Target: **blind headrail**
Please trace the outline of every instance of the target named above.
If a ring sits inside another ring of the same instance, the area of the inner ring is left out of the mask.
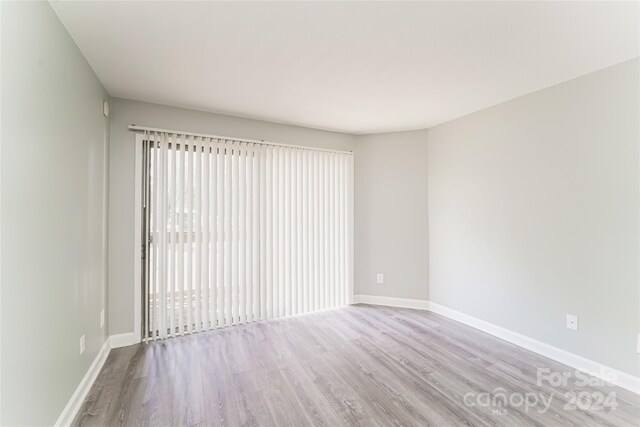
[[[305,150],[327,152],[353,155],[353,151],[339,150],[335,150],[319,148],[304,146],[278,143],[261,140],[257,140],[224,136],[216,135],[204,134],[189,132],[141,126],[132,124],[127,127],[132,131],[143,132],[145,131],[190,136],[217,139],[250,143],[285,147]]]

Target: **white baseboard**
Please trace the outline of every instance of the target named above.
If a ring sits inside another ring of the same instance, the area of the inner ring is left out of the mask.
[[[363,295],[354,295],[354,303],[360,303],[427,310],[431,311],[472,327],[539,354],[578,370],[582,371],[640,395],[640,378],[634,376],[543,342],[452,309],[430,301]]]
[[[425,300],[410,299],[368,295],[358,294],[353,296],[353,303],[356,304],[358,303],[376,305],[381,305],[393,307],[408,308],[427,310],[429,309],[429,302]]]
[[[442,315],[480,330],[514,344],[591,375],[626,389],[640,395],[640,378],[631,375],[597,362],[521,334],[432,302],[429,302],[430,311]]]
[[[110,341],[108,338],[103,345],[83,378],[65,407],[55,424],[56,427],[65,427],[71,425],[77,413],[93,384],[106,360],[110,350]]]
[[[119,334],[108,337],[90,367],[61,414],[55,424],[56,427],[65,427],[70,425],[73,421],[76,415],[99,373],[106,360],[109,353],[112,348],[117,348],[135,344],[141,341],[136,338],[136,333],[131,333]]]
[[[111,348],[118,348],[127,346],[139,343],[140,340],[133,331],[132,333],[127,333],[112,335],[109,338]]]

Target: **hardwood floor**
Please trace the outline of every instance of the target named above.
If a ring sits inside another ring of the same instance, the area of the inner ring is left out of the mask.
[[[113,350],[74,421],[74,425],[225,426],[370,426],[527,425],[546,426],[555,425],[591,426],[600,425],[635,426],[640,425],[640,396],[620,388],[604,385],[580,387],[573,369],[469,327],[427,311],[358,305],[275,321],[262,322]],[[553,386],[547,380],[537,383],[537,368],[548,368],[551,373],[569,373],[568,384]],[[569,405],[576,396],[578,405]]]

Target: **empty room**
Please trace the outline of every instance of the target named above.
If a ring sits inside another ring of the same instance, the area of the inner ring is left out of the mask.
[[[326,1],[0,1],[0,426],[363,426],[640,426],[640,2]]]

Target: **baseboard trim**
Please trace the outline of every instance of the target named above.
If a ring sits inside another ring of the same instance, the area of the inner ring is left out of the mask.
[[[491,323],[427,300],[418,300],[367,295],[354,295],[354,303],[361,303],[415,309],[428,310],[495,336],[506,341],[571,367],[589,374],[637,394],[640,394],[640,378],[586,358]]]
[[[127,333],[112,335],[109,338],[111,348],[118,348],[127,346],[139,343],[141,341],[135,336],[137,335],[133,332]]]
[[[81,406],[104,364],[107,358],[111,348],[109,339],[107,339],[101,348],[88,370],[65,407],[55,424],[56,427],[65,427],[71,425]]]
[[[379,296],[359,294],[353,296],[353,304],[361,303],[364,304],[379,305],[403,308],[409,308],[427,310],[429,309],[429,301],[424,300],[400,298]]]
[[[80,383],[59,417],[55,424],[56,427],[65,427],[70,425],[75,418],[83,402],[96,379],[106,360],[111,349],[128,346],[141,342],[136,337],[136,333],[128,333],[109,336],[105,342]]]

